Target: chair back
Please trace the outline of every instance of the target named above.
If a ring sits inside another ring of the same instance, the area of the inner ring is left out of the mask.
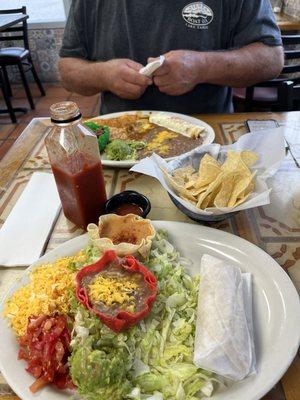
[[[295,104],[299,104],[300,102],[300,84],[296,84],[292,81],[284,81],[279,85],[278,90],[278,99],[279,107],[281,111],[293,111],[295,108]]]
[[[282,35],[282,39],[284,48],[285,60],[299,60],[290,64],[285,65],[279,77],[271,80],[262,82],[246,88],[245,105],[245,111],[252,111],[252,107],[264,107],[268,106],[275,107],[277,111],[284,111],[287,109],[293,110],[295,91],[292,95],[293,88],[300,85],[300,35]],[[271,104],[269,100],[263,101],[255,100],[255,87],[273,88],[277,88],[277,100]],[[284,96],[288,96],[285,102]],[[289,47],[293,45],[293,48]]]
[[[285,65],[279,78],[282,80],[287,80],[291,79],[295,82],[300,82],[300,35],[282,35],[282,39],[284,48],[285,60],[298,60],[297,62]],[[296,74],[299,73],[299,76],[294,77],[289,75]],[[289,47],[293,45],[293,48]]]
[[[24,21],[17,25],[6,29],[0,32],[0,42],[6,42],[13,41],[22,40],[24,44],[24,48],[29,50],[28,31],[28,29],[27,20],[24,20]],[[24,5],[22,8],[14,9],[8,9],[4,10],[4,9],[0,10],[0,15],[7,14],[19,14],[21,13],[26,15],[26,8]]]
[[[2,69],[0,66],[0,90],[3,86],[3,82],[4,78],[3,77]]]

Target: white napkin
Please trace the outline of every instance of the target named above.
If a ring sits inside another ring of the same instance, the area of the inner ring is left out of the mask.
[[[151,77],[156,70],[164,63],[165,59],[165,57],[161,55],[159,58],[159,59],[147,64],[146,66],[140,69],[139,73],[140,73],[149,77]]]
[[[252,317],[251,273],[243,274],[239,269],[219,259],[209,255],[203,255],[201,263],[201,278],[199,289],[194,355],[194,362],[196,366],[216,373],[227,378],[237,381],[243,379],[250,374],[254,373],[256,361],[254,349]]]
[[[27,266],[39,259],[49,235],[49,233],[58,215],[61,205],[53,175],[48,173],[35,172],[6,220],[0,231],[0,265],[9,267],[16,266]]]

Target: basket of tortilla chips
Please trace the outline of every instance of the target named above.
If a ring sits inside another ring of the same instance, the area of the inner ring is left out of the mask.
[[[155,154],[143,160],[130,170],[142,173],[157,178],[168,193],[172,200],[178,208],[190,217],[196,220],[214,221],[224,219],[236,212],[270,203],[270,188],[266,181],[275,174],[285,156],[284,136],[281,128],[270,131],[263,131],[246,134],[232,145],[223,146],[216,144],[201,146],[173,160],[168,163]]]

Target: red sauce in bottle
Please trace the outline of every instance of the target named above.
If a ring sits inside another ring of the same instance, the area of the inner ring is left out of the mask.
[[[71,221],[78,226],[85,229],[89,223],[98,223],[99,216],[104,213],[104,205],[107,200],[101,162],[93,160],[86,159],[84,155],[78,153],[73,156],[69,157],[67,162],[62,166],[56,164],[52,165],[52,169],[55,179],[65,216]]]

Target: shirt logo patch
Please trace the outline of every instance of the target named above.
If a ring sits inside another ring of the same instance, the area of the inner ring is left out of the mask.
[[[201,2],[195,2],[189,4],[183,8],[182,12],[182,16],[186,23],[189,28],[200,29],[207,29],[209,24],[213,21],[214,14],[211,8]]]

